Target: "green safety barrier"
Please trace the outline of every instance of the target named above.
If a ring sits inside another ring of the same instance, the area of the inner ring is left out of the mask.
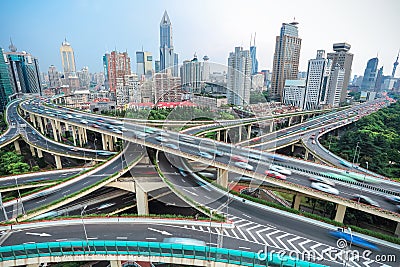
[[[288,256],[280,256],[276,254],[267,253],[267,254],[229,249],[204,246],[178,244],[155,242],[125,241],[106,240],[94,240],[90,241],[74,241],[34,243],[0,247],[0,262],[22,259],[42,257],[79,255],[130,255],[160,257],[169,257],[191,259],[219,262],[243,266],[272,266],[324,267],[323,265],[292,258]]]

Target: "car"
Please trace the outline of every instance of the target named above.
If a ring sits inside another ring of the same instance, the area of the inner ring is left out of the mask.
[[[245,162],[235,162],[235,166],[248,170],[253,170],[254,168],[253,166]]]
[[[170,143],[165,144],[164,146],[174,149],[178,149],[178,146],[174,144]]]
[[[114,205],[116,204],[114,203],[106,203],[101,205],[96,209],[98,210],[105,209]]]
[[[272,171],[267,171],[269,170],[265,171],[265,174],[269,177],[275,178],[283,180],[286,180],[286,176],[278,172]]]
[[[97,153],[98,155],[107,156],[113,155],[114,153],[107,151],[98,151]]]
[[[357,195],[353,195],[351,199],[352,200],[365,204],[371,205],[373,206],[380,207],[379,203],[375,201],[369,197],[362,195],[355,194]]]
[[[386,195],[385,200],[393,204],[399,205],[400,203],[400,196],[396,196],[390,195],[388,196],[387,197]],[[0,140],[1,142],[1,138]]]
[[[1,137],[3,138],[0,138],[0,142],[2,142],[7,139],[5,137]]]
[[[132,131],[136,137],[143,138],[144,138],[149,134],[141,132],[137,131]]]
[[[150,128],[146,128],[148,127],[144,128],[144,132],[147,133],[152,134],[156,131]]]
[[[72,147],[68,149],[71,151],[75,151],[75,152],[80,150],[76,149],[78,148]]]
[[[314,189],[328,193],[334,194],[335,195],[339,195],[339,190],[327,184],[323,183],[316,182],[312,182],[310,187]]]
[[[379,251],[380,249],[374,244],[354,234],[349,230],[348,229],[338,228],[338,230],[336,231],[330,231],[329,234],[334,237],[338,239],[338,241],[341,240],[345,241],[346,243],[343,243],[343,248],[347,246],[347,243],[364,248],[370,250]],[[337,242],[338,246],[341,243]]]
[[[335,183],[332,181],[328,179],[322,177],[316,176],[312,176],[310,178],[309,176],[309,180],[312,182],[315,182],[327,184],[331,186],[335,186]]]
[[[95,128],[99,128],[100,126],[96,124],[91,124],[90,126]]]
[[[240,176],[232,178],[232,181],[241,182],[250,182],[254,180],[254,178],[246,176]]]
[[[240,162],[244,162],[247,163],[248,161],[249,160],[241,156],[235,155],[231,157],[232,160]]]
[[[316,144],[316,141],[314,140],[312,140],[312,144]]]
[[[83,119],[79,121],[84,124],[88,124],[88,121]]]
[[[200,151],[198,154],[199,156],[207,158],[207,159],[211,159],[211,160],[215,158],[210,154],[206,152]]]
[[[156,139],[155,140],[159,141],[160,142],[165,142],[170,141],[168,139],[162,136],[158,136],[154,138]]]
[[[292,173],[291,171],[283,167],[276,165],[270,165],[269,169],[280,173],[283,174],[287,175],[291,175]]]
[[[191,138],[193,137],[180,135],[179,137],[179,141],[181,142],[196,143],[196,139]]]
[[[208,150],[208,152],[215,155],[216,156],[220,157],[224,155],[224,154],[223,152],[216,149],[210,149],[212,150]]]

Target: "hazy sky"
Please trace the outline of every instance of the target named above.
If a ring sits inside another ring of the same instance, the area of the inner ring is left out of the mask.
[[[196,1],[186,0],[177,1],[87,0],[52,1],[38,0],[32,1],[22,0],[1,0],[0,33],[0,47],[8,51],[10,36],[18,49],[27,51],[39,58],[42,73],[52,64],[61,70],[61,59],[59,49],[65,36],[75,51],[77,69],[88,66],[91,72],[102,71],[102,56],[105,52],[114,50],[127,51],[131,58],[132,70],[136,69],[135,52],[142,49],[153,52],[153,59],[159,59],[159,24],[164,11],[167,10],[173,26],[173,39],[175,50],[179,55],[179,61],[192,58],[195,51],[200,58],[207,54],[212,62],[226,64],[229,53],[236,46],[243,46],[248,50],[251,34],[256,32],[257,57],[259,62],[259,69],[272,69],[275,39],[283,22],[292,22],[294,17],[299,24],[299,34],[302,39],[300,70],[306,71],[308,59],[314,58],[318,49],[332,51],[332,44],[336,42],[349,42],[352,47],[350,51],[354,53],[353,70],[352,74],[362,75],[367,61],[378,54],[379,66],[384,65],[384,74],[390,74],[400,46],[399,28],[400,24],[400,0],[346,0],[324,1],[278,0],[280,1],[252,0],[238,1],[200,0]],[[400,69],[395,76],[400,77]]]

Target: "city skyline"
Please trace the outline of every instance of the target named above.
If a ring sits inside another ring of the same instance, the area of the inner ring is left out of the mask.
[[[299,36],[303,39],[299,71],[307,70],[307,61],[314,57],[315,52],[319,48],[331,53],[333,43],[344,42],[351,44],[351,51],[354,55],[352,75],[362,75],[368,60],[378,55],[380,64],[384,66],[384,75],[390,75],[400,46],[400,37],[392,33],[397,21],[396,12],[400,7],[398,1],[385,1],[385,4],[378,4],[372,1],[337,2],[325,12],[318,12],[315,4],[310,1],[297,2],[293,1],[277,4],[251,1],[246,5],[239,5],[234,1],[203,2],[192,12],[186,12],[193,9],[193,3],[174,1],[152,1],[148,3],[132,3],[128,1],[119,1],[112,5],[116,8],[114,13],[110,12],[109,2],[88,0],[53,3],[43,2],[7,1],[4,5],[6,10],[16,9],[23,13],[28,13],[33,15],[18,17],[18,23],[13,22],[13,12],[5,12],[0,19],[4,29],[0,41],[0,46],[7,52],[11,37],[18,51],[27,51],[39,59],[41,71],[47,70],[50,65],[54,65],[61,71],[61,58],[58,49],[65,38],[74,48],[77,70],[89,65],[89,72],[102,72],[102,55],[113,50],[126,51],[133,59],[136,51],[150,51],[155,56],[154,60],[158,60],[159,40],[159,21],[166,10],[173,24],[174,34],[174,49],[180,53],[180,65],[183,60],[191,59],[195,51],[200,58],[205,55],[209,56],[210,61],[226,65],[229,53],[233,47],[242,46],[248,50],[252,34],[257,33],[256,45],[259,70],[266,69],[272,70],[275,39],[282,23],[296,20],[299,24]],[[332,13],[331,23],[314,23],[326,19],[327,11]],[[132,61],[132,69],[136,71],[136,61]],[[386,16],[375,16],[377,10]],[[284,12],[279,12],[284,5]]]

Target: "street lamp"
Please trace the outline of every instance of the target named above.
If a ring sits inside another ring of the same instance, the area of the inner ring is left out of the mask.
[[[355,162],[357,153],[357,149],[359,151],[358,154],[360,154],[360,149],[362,148],[359,147],[359,143],[358,141],[356,147],[353,158],[352,167],[354,167]]]
[[[361,188],[360,189],[360,196],[362,194],[363,188],[366,178],[367,173],[365,171],[364,176]],[[367,160],[366,164],[367,170],[368,172],[368,164],[369,164]],[[359,197],[357,202],[359,203],[360,202],[360,198]]]
[[[87,205],[85,205],[82,210],[81,213],[81,218],[83,227],[86,240],[87,241],[88,251],[90,251],[90,249],[88,237],[86,230],[86,229],[83,218],[83,214],[85,210],[87,207]]]
[[[25,211],[22,200],[19,188],[17,179],[19,178],[15,177],[14,176],[16,185],[19,198],[18,197],[17,204],[17,214],[18,212],[18,206],[19,202],[21,203],[22,211],[24,215],[26,214]]]

